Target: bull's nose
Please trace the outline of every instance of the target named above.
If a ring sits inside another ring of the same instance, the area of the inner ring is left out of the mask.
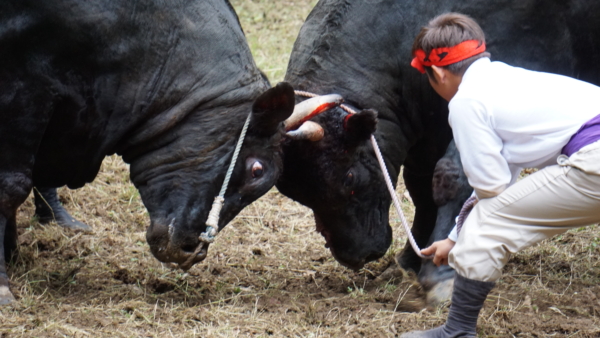
[[[179,268],[185,271],[189,270],[193,265],[204,260],[207,256],[207,254],[209,243],[199,243],[195,250],[193,252],[185,251],[180,255],[185,260],[178,262]]]
[[[164,262],[168,259],[168,252],[171,251],[169,227],[163,223],[158,223],[152,222],[150,226],[147,230],[146,239],[154,256],[161,261]]]
[[[330,247],[330,250],[334,258],[342,265],[346,267],[355,271],[359,270],[363,267],[365,263],[364,259],[357,259],[344,254],[340,255],[338,253],[333,247]]]
[[[359,250],[354,251],[342,250],[336,250],[333,246],[330,250],[335,259],[342,265],[352,270],[356,271],[364,267],[365,264],[378,259],[385,255],[385,251],[364,251],[360,252]]]
[[[355,271],[357,271],[364,267],[365,263],[365,261],[364,260],[356,261],[345,261],[339,260],[340,264],[341,264],[346,267]]]
[[[152,253],[159,261],[167,263],[177,263],[181,269],[187,270],[197,263],[205,259],[207,255],[208,245],[199,241],[198,237],[192,235],[180,238],[174,234],[174,230],[172,226],[165,226],[164,223],[152,223],[147,232],[146,237]]]
[[[385,255],[385,252],[373,252],[368,255],[367,256],[364,261],[366,263],[377,260]]]
[[[159,261],[167,263],[176,263],[182,270],[187,270],[195,264],[204,260],[207,256],[208,248],[208,244],[198,242],[197,246],[191,251],[183,249],[170,243],[159,245],[150,245],[151,252]]]

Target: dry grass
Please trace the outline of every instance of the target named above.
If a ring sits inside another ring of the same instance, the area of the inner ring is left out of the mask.
[[[128,167],[118,157],[106,158],[96,182],[76,191],[60,189],[61,199],[74,216],[93,226],[94,234],[76,233],[53,226],[41,227],[34,218],[31,198],[19,212],[20,258],[9,270],[13,291],[18,300],[15,304],[0,308],[0,337],[376,337],[394,337],[409,329],[428,328],[443,322],[448,308],[428,309],[413,275],[398,276],[390,280],[375,279],[391,261],[404,239],[398,220],[392,220],[396,239],[390,251],[380,262],[372,263],[357,274],[338,265],[323,246],[324,240],[315,232],[311,212],[281,195],[274,189],[246,209],[220,233],[205,262],[184,273],[161,264],[152,257],[145,242],[145,229],[149,221],[137,192],[128,181]],[[597,226],[573,231],[518,254],[509,263],[505,276],[489,298],[480,321],[480,336],[491,337],[600,337],[600,297],[600,269],[597,259],[600,234]],[[315,1],[238,1],[233,1],[259,64],[274,82],[282,79],[292,43],[303,20]],[[412,218],[412,206],[404,200],[404,211]],[[404,187],[400,185],[397,193],[403,193]]]

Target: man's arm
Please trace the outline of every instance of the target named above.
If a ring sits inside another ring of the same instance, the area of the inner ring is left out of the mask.
[[[460,154],[462,165],[470,185],[473,187],[478,198],[482,199],[496,196],[507,188],[513,178],[507,162],[501,153],[503,146],[503,141],[495,132],[493,128],[494,123],[492,114],[488,112],[484,104],[476,100],[456,98],[451,101],[449,106],[450,110],[449,121],[452,128],[455,141]]]

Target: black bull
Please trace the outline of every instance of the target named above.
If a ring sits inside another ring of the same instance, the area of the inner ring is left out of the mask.
[[[0,7],[0,304],[12,301],[5,264],[17,247],[16,211],[35,185],[50,187],[66,185],[77,188],[94,179],[105,156],[117,153],[130,165],[130,176],[149,212],[151,223],[147,233],[147,240],[154,255],[161,261],[192,264],[205,258],[206,248],[197,253],[199,234],[205,230],[205,222],[211,205],[220,188],[236,141],[247,116],[252,113],[251,124],[226,194],[219,225],[223,226],[242,209],[273,186],[282,166],[280,143],[284,131],[280,123],[292,113],[295,95],[291,86],[282,84],[270,89],[267,80],[254,63],[236,14],[227,0],[125,1],[30,1],[3,1]]]
[[[447,159],[438,169],[436,183],[439,187],[454,185],[454,194],[438,189],[439,202],[445,204],[439,211],[431,191],[435,165],[445,152],[452,137],[451,130],[447,122],[447,103],[432,90],[425,75],[410,67],[412,43],[420,28],[436,15],[451,11],[466,13],[479,22],[486,34],[488,50],[494,59],[530,69],[564,74],[600,85],[600,2],[592,0],[497,1],[475,0],[440,0],[418,1],[376,0],[320,0],[302,27],[292,53],[285,79],[299,89],[321,94],[337,93],[358,110],[370,108],[377,110],[377,128],[375,134],[391,176],[396,180],[403,165],[403,179],[416,208],[412,232],[421,247],[447,236],[469,188],[460,179],[460,170]],[[338,109],[315,118],[325,128],[325,136],[320,142],[292,141],[284,143],[284,171],[276,186],[282,193],[311,208],[314,212],[317,228],[324,236],[333,254],[342,264],[355,269],[383,255],[391,242],[392,234],[388,219],[390,199],[368,138],[347,140],[344,120],[346,113]],[[429,287],[453,275],[448,267],[437,269],[429,263],[423,264],[408,245],[397,259],[405,269],[421,270],[420,281]]]

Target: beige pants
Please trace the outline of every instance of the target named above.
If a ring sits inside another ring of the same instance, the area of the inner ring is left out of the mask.
[[[449,254],[449,264],[462,276],[470,279],[482,281],[495,281],[501,277],[503,268],[511,254],[570,229],[600,222],[600,140],[583,148],[568,158],[562,154],[558,159],[558,165],[549,166],[519,181],[494,198],[480,200],[465,221],[455,246]]]

